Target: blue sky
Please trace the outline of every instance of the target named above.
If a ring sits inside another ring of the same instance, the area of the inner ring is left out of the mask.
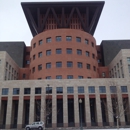
[[[99,21],[95,32],[94,36],[96,40],[98,45],[100,44],[102,40],[113,40],[130,39],[130,0],[104,0],[105,2],[105,4]],[[24,0],[0,0],[0,41],[24,41],[27,46],[30,46],[31,39],[33,38],[27,22],[25,17],[21,6],[21,2],[42,2],[42,1]],[[100,1],[98,0],[82,0],[83,1]],[[69,1],[71,0],[63,0],[64,1]],[[81,1],[80,0],[76,0],[75,1],[79,1]],[[50,1],[54,1],[56,0],[52,0]],[[72,0],[70,1],[74,1],[74,0]],[[44,2],[45,2],[45,0],[43,1]],[[47,0],[49,1],[51,0]]]

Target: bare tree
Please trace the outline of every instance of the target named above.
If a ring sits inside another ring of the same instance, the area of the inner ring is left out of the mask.
[[[119,129],[119,125],[120,119],[125,115],[129,113],[127,113],[128,111],[128,100],[126,98],[122,98],[122,95],[120,89],[117,87],[120,87],[116,84],[115,86],[115,83],[111,83],[110,90],[111,94],[112,92],[111,96],[111,100],[110,104],[108,101],[107,104],[104,100],[103,103],[105,107],[105,111],[106,110],[108,114],[110,114],[116,119],[116,123],[117,129]]]

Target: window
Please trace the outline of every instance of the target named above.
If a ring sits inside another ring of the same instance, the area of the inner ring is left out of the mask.
[[[8,95],[9,88],[8,90],[8,88],[2,88],[2,95]]]
[[[52,87],[46,87],[46,94],[51,94],[52,92]]]
[[[122,60],[120,60],[120,65],[122,65]]]
[[[29,66],[30,62],[29,60],[28,60],[26,60],[26,64],[28,64]]]
[[[71,48],[67,48],[66,51],[67,54],[72,54],[72,49]]]
[[[105,75],[105,72],[102,72],[102,76],[104,79]]]
[[[86,67],[88,69],[90,69],[90,64],[87,64]]]
[[[82,50],[77,49],[77,53],[78,55],[82,55]]]
[[[60,49],[56,49],[56,54],[61,54],[62,52],[62,50]]]
[[[11,65],[9,65],[9,70],[11,70]]]
[[[78,68],[82,68],[83,67],[82,62],[78,62],[77,64]]]
[[[8,62],[6,62],[6,67],[8,67]]]
[[[95,59],[95,54],[92,54],[92,58]]]
[[[117,68],[119,68],[119,63],[117,63]]]
[[[19,88],[13,88],[13,95],[18,95],[20,90]]]
[[[39,87],[37,88],[35,88],[35,94],[41,94],[41,88]]]
[[[43,43],[41,39],[39,42],[39,46],[40,45]]]
[[[95,86],[89,86],[88,88],[88,92],[91,93],[95,93]]]
[[[46,69],[51,68],[51,63],[46,63]]]
[[[92,43],[92,47],[94,47],[94,43],[92,41],[91,45]]]
[[[50,43],[51,41],[51,37],[47,38],[46,39],[46,43]]]
[[[67,75],[67,79],[73,79],[73,75]]]
[[[57,87],[56,90],[57,93],[63,93],[63,87]]]
[[[130,64],[130,57],[127,57],[127,63]]]
[[[85,43],[88,44],[89,44],[87,39],[85,39]]]
[[[62,67],[62,62],[56,62],[56,67],[58,68]]]
[[[94,66],[93,65],[93,70],[96,71],[96,67]]]
[[[51,55],[51,50],[46,50],[46,55]]]
[[[72,41],[72,37],[70,36],[66,36],[66,41]]]
[[[67,87],[67,93],[74,93],[73,87]]]
[[[35,55],[33,55],[33,61],[35,59]]]
[[[56,41],[61,41],[61,36],[56,36]]]
[[[26,78],[26,74],[24,73],[22,77],[24,80]]]
[[[1,58],[0,60],[0,65],[1,63]]]
[[[127,90],[127,86],[121,86],[121,92],[129,92]]]
[[[78,86],[78,93],[84,93],[84,86]]]
[[[62,79],[62,75],[58,75],[57,74],[56,79]]]
[[[83,76],[78,76],[78,79],[83,79]]]
[[[34,43],[33,46],[34,49],[36,47],[36,43]]]
[[[24,88],[24,94],[30,94],[30,88]]]
[[[67,67],[73,67],[73,62],[69,61],[67,61]]]
[[[80,37],[76,37],[76,41],[79,42],[81,42],[81,38]]]
[[[41,80],[43,78],[38,78],[38,80]]]
[[[51,79],[51,76],[47,76],[46,79]]]
[[[106,93],[106,87],[104,86],[99,86],[99,92],[102,93]]]
[[[32,73],[36,72],[35,71],[35,67],[32,68]]]
[[[38,66],[38,70],[42,70],[42,64],[41,64],[39,65]]]
[[[42,52],[39,52],[38,55],[39,58],[42,57]]]
[[[86,77],[89,79],[91,79],[91,77]]]
[[[86,51],[86,56],[89,57],[89,55],[90,55],[88,51]]]
[[[14,69],[13,67],[12,69],[12,73],[13,73]]]
[[[112,93],[116,93],[117,89],[116,91],[116,86],[110,86],[110,92]]]

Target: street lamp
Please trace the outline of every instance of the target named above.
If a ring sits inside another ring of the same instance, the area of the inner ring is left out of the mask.
[[[80,97],[79,101],[80,109],[80,130],[83,130],[82,125],[82,111],[81,107],[82,103],[82,99]]]

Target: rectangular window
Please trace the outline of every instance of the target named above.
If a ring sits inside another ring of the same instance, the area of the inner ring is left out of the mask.
[[[66,51],[67,54],[72,54],[72,49],[71,48],[67,48]]]
[[[119,68],[119,63],[117,63],[117,68]]]
[[[62,62],[56,62],[56,67],[58,68],[62,67]]]
[[[92,47],[94,47],[94,43],[92,41],[91,45],[92,43]]]
[[[116,93],[117,92],[116,87],[117,86],[110,86],[110,92],[112,93]]]
[[[72,41],[72,37],[70,36],[66,36],[66,41]]]
[[[33,61],[35,59],[35,55],[33,55]]]
[[[34,43],[33,46],[34,49],[36,47],[36,43]]]
[[[74,93],[73,87],[67,87],[67,93]]]
[[[42,64],[41,64],[39,65],[38,66],[38,70],[42,70]]]
[[[61,54],[62,52],[62,50],[60,49],[56,49],[56,54]]]
[[[102,93],[106,93],[106,87],[104,86],[99,86],[99,92]]]
[[[43,43],[41,39],[39,42],[39,46],[40,45]]]
[[[46,63],[46,69],[51,68],[51,63]]]
[[[90,55],[88,51],[86,51],[86,56],[89,57],[89,55]]]
[[[6,67],[8,67],[8,62],[6,62]]]
[[[63,87],[57,87],[56,90],[57,93],[63,93]]]
[[[81,42],[81,38],[80,37],[76,37],[76,41],[79,42]]]
[[[83,68],[82,62],[78,62],[77,64],[78,68]]]
[[[73,79],[73,75],[67,75],[67,79]]]
[[[95,59],[95,54],[92,54],[92,58]]]
[[[67,61],[67,67],[73,67],[73,62],[69,61]]]
[[[61,39],[62,41],[61,36],[56,36],[56,41],[61,41]]]
[[[56,79],[62,79],[62,75],[58,75],[57,74]]]
[[[127,63],[130,64],[130,57],[127,57]]]
[[[96,67],[94,66],[93,65],[93,70],[96,71]]]
[[[9,70],[11,70],[11,65],[9,65]]]
[[[46,43],[50,43],[51,41],[51,37],[47,38],[46,39]]]
[[[84,86],[78,86],[78,93],[84,93]]]
[[[87,64],[86,67],[88,69],[90,69],[90,64]]]
[[[26,64],[29,65],[30,63],[30,61],[28,60],[26,60]]]
[[[95,93],[95,86],[89,86],[88,88],[88,92],[91,93]]]
[[[52,94],[52,87],[46,87],[46,94]]]
[[[26,74],[24,73],[22,77],[24,80],[26,78]]]
[[[51,50],[46,50],[46,55],[51,55]]]
[[[30,90],[32,89],[28,88],[24,88],[24,94],[30,94]]]
[[[18,88],[13,88],[13,95],[18,95],[20,91],[20,89]]]
[[[38,55],[39,58],[42,57],[42,52],[39,52]]]
[[[123,93],[128,92],[127,90],[127,86],[121,86],[121,92],[125,92]]]
[[[0,60],[0,65],[1,63],[1,58]]]
[[[41,88],[39,87],[37,88],[35,88],[35,94],[41,94]]]
[[[32,68],[32,73],[36,72],[35,71],[35,67]]]
[[[120,60],[120,65],[122,65],[122,60]]]
[[[83,79],[83,76],[78,76],[78,79]]]
[[[51,76],[47,76],[46,79],[51,79]]]
[[[7,88],[2,88],[2,95],[8,95],[9,89]]]
[[[87,39],[85,39],[85,43],[88,44],[89,44],[89,43]]]
[[[82,50],[77,49],[77,53],[78,55],[82,55]]]

